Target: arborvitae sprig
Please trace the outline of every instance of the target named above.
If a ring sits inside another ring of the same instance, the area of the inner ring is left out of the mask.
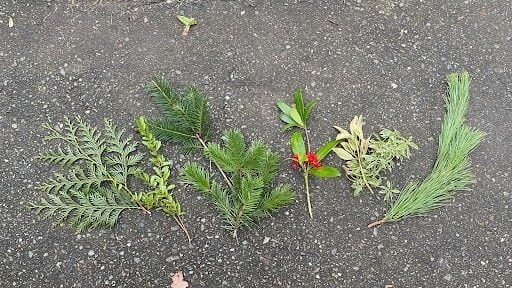
[[[108,119],[104,120],[105,129],[103,134],[77,116],[74,122],[65,117],[64,131],[59,131],[48,124],[43,125],[50,132],[44,139],[51,142],[56,141],[67,144],[66,147],[40,154],[37,158],[49,163],[59,165],[68,170],[68,174],[59,174],[35,188],[49,193],[50,201],[42,200],[41,204],[33,204],[29,206],[43,213],[46,217],[57,216],[57,223],[62,223],[68,220],[69,225],[76,228],[80,232],[90,228],[105,227],[110,227],[115,224],[121,212],[126,209],[134,209],[139,208],[129,202],[134,193],[129,189],[127,182],[128,177],[141,172],[137,165],[144,155],[135,151],[137,145],[132,140],[131,136],[123,137],[124,130],[118,128]]]
[[[294,194],[291,190],[289,185],[281,185],[271,189],[272,183],[277,174],[277,169],[279,160],[277,154],[273,153],[266,145],[259,141],[255,141],[247,148],[243,135],[238,130],[226,131],[223,138],[224,146],[213,143],[208,144],[206,151],[207,157],[221,167],[229,176],[229,181],[233,187],[225,187],[211,177],[207,170],[195,163],[188,163],[181,172],[185,183],[189,184],[201,192],[213,202],[224,221],[225,227],[233,232],[235,238],[240,228],[250,226],[265,216],[292,202],[294,198]]]
[[[109,228],[115,225],[122,211],[126,209],[138,209],[139,207],[124,199],[111,190],[102,187],[92,193],[85,193],[81,191],[71,190],[58,192],[60,194],[48,194],[48,200],[42,198],[39,204],[31,204],[31,208],[36,210],[37,214],[42,214],[44,219],[55,217],[54,224],[57,225],[67,222],[69,227],[75,227],[77,234],[89,229],[98,228]]]
[[[470,160],[469,155],[478,145],[482,140],[485,134],[479,130],[469,127],[464,123],[468,105],[470,78],[468,72],[449,74],[448,79],[448,92],[445,98],[446,112],[443,121],[439,138],[438,156],[432,172],[422,182],[412,182],[405,187],[382,219],[368,225],[372,227],[384,223],[398,221],[405,218],[418,215],[424,215],[451,202],[456,191],[469,189],[468,186],[476,180],[470,170]]]
[[[337,126],[333,127],[339,131],[336,139],[340,141],[340,146],[332,149],[341,159],[347,161],[343,168],[348,179],[353,182],[352,185],[354,196],[358,196],[365,186],[373,193],[372,187],[379,187],[383,189],[386,200],[390,199],[392,190],[385,186],[381,186],[382,182],[381,175],[383,171],[391,171],[394,165],[394,160],[402,160],[409,157],[411,148],[417,149],[417,147],[410,138],[403,138],[398,131],[392,131],[384,128],[379,134],[372,137],[365,138],[363,131],[363,124],[361,116],[355,116],[350,124],[350,132],[343,129]]]

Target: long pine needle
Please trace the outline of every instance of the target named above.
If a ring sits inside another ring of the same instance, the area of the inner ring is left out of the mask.
[[[448,91],[445,97],[446,110],[439,137],[438,156],[432,171],[423,181],[410,183],[402,190],[398,198],[393,204],[382,219],[367,226],[372,227],[384,223],[398,221],[408,217],[423,215],[452,201],[456,191],[469,190],[468,186],[475,181],[475,177],[470,171],[470,160],[469,155],[483,139],[485,133],[464,124],[468,105],[470,77],[467,72],[449,74],[448,79]]]

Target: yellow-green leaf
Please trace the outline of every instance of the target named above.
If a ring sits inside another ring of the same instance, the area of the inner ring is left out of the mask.
[[[344,149],[342,148],[336,147],[338,148],[333,148],[332,151],[334,151],[337,155],[337,156],[346,161],[348,161],[354,159],[353,155],[352,155]]]
[[[362,122],[362,116],[355,116],[351,122],[350,125],[350,130],[351,134],[355,135],[362,139],[363,139]]]
[[[194,18],[189,17],[182,15],[178,15],[177,18],[183,25],[188,26],[196,25],[197,24],[197,20]]]
[[[13,18],[10,16],[8,18],[8,26],[9,28],[13,28],[14,24]]]
[[[352,134],[351,134],[347,131],[338,126],[332,126],[339,132],[337,136],[336,135],[336,140],[340,140],[345,139],[352,137]]]

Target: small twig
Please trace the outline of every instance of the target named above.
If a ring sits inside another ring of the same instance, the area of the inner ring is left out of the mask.
[[[371,228],[372,228],[372,227],[380,225],[386,222],[383,220],[379,220],[377,221],[376,221],[372,223],[371,223],[366,227]]]
[[[337,26],[340,25],[338,23],[330,19],[327,19],[327,21]]]
[[[179,216],[173,216],[175,220],[182,230],[186,235],[187,238],[190,244],[191,240],[192,240],[190,235],[184,224]]]
[[[304,173],[304,178],[306,191],[307,201],[309,215],[311,219],[313,219],[312,210],[311,199],[309,189],[309,184],[308,173],[306,170]]]
[[[228,185],[230,189],[233,189],[233,186],[231,182],[222,169],[215,161],[213,161],[216,166]],[[208,148],[206,144],[203,139],[202,139],[200,135],[197,134],[196,137],[200,142],[205,150]]]

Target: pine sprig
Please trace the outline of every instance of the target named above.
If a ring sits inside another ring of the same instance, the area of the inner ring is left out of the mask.
[[[147,121],[148,126],[152,132],[159,140],[180,143],[182,147],[188,151],[194,150],[202,146],[201,141],[207,142],[210,138],[209,117],[207,109],[207,100],[196,87],[192,86],[186,88],[180,97],[175,90],[164,78],[154,78],[147,86],[148,93],[162,110],[164,117],[151,119]]]
[[[225,224],[226,228],[232,231],[235,238],[240,228],[251,226],[263,217],[279,209],[293,201],[294,195],[289,186],[283,185],[273,189],[270,186],[277,174],[278,156],[260,141],[255,141],[247,148],[243,135],[237,130],[225,131],[223,138],[224,146],[213,143],[209,144],[205,154],[230,176],[229,181],[233,185],[226,188],[211,178],[210,174],[202,167],[193,163],[189,163],[182,169],[181,174],[184,182],[191,185],[211,200],[215,205]]]
[[[120,213],[127,209],[138,209],[138,207],[122,199],[118,199],[115,192],[109,189],[100,188],[87,194],[76,190],[61,191],[59,194],[48,194],[48,200],[41,198],[41,202],[37,204],[31,203],[29,207],[36,210],[37,213],[42,215],[44,219],[53,218],[56,226],[67,222],[69,227],[76,228],[76,232],[79,233],[89,229],[98,228],[111,228],[117,223]]]
[[[426,214],[451,202],[456,191],[469,189],[469,185],[475,181],[475,177],[470,173],[470,160],[469,155],[483,139],[486,134],[465,124],[465,117],[468,105],[470,77],[467,72],[449,74],[448,79],[448,91],[445,97],[446,111],[442,125],[439,139],[438,156],[432,172],[423,181],[410,183],[400,193],[398,198],[392,205],[382,219],[370,224],[369,227],[388,222],[398,221],[408,217]]]

